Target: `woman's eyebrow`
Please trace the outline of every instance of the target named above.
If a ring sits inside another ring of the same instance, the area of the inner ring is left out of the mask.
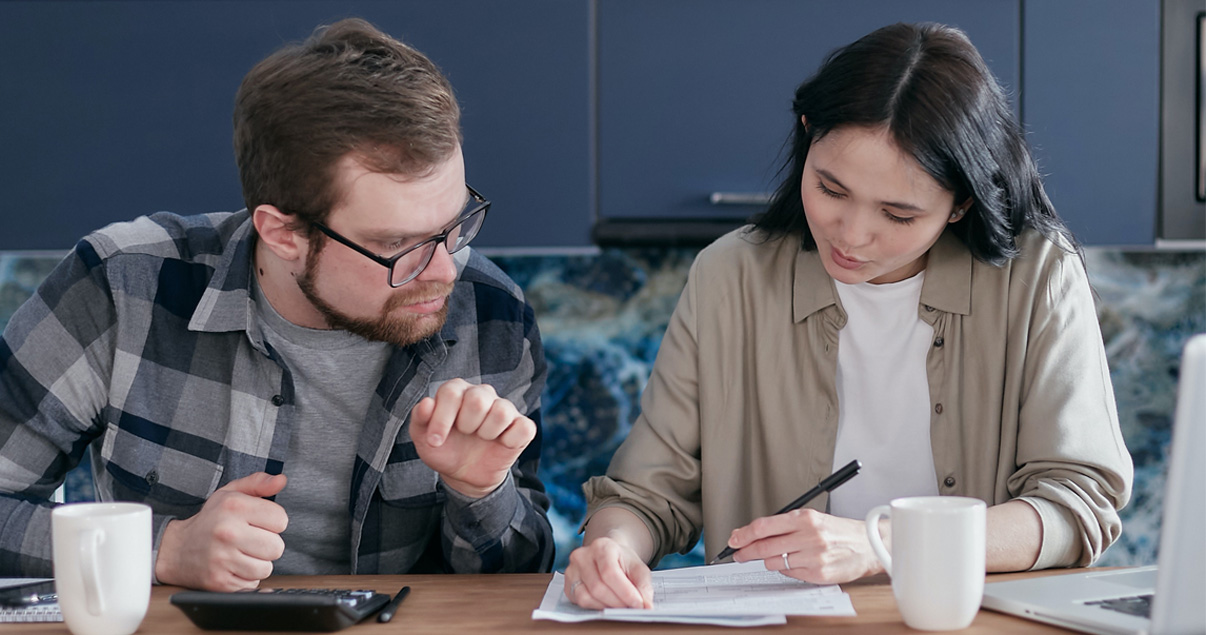
[[[912,203],[889,201],[880,201],[880,204],[907,211],[924,212],[924,209]],[[817,168],[815,171],[828,181],[830,181],[842,189],[849,190],[844,184],[831,173],[826,170]]]

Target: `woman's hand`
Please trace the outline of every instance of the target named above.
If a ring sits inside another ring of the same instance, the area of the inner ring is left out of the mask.
[[[570,563],[565,573],[565,594],[574,603],[587,609],[620,608],[653,608],[652,576],[647,563],[653,556],[653,539],[644,522],[632,512],[622,507],[608,507],[599,510],[591,517],[585,528],[584,545],[570,553]]]
[[[749,524],[732,532],[728,545],[738,549],[733,560],[742,562],[764,559],[767,570],[777,570],[788,576],[815,584],[836,584],[846,582],[883,571],[882,566],[873,552],[866,535],[864,521],[832,516],[812,509],[800,509],[784,514],[758,518]]]
[[[600,537],[570,553],[570,563],[565,573],[565,595],[576,604],[586,609],[620,608],[653,608],[653,591],[650,569],[632,549],[608,537]]]

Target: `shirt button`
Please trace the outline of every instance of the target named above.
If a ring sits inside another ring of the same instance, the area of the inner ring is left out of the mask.
[[[935,412],[939,414],[941,414],[942,413],[944,409],[942,404],[938,403],[935,407]]]
[[[942,347],[944,344],[944,338],[940,336],[934,340],[933,346],[938,347]]]
[[[277,394],[271,398],[271,402],[274,406],[279,407],[284,404],[284,400],[281,395]]]
[[[158,482],[159,478],[156,470],[152,470],[145,475],[145,479],[146,483],[150,485],[154,485]]]
[[[956,479],[952,476],[949,476],[944,479],[944,485],[949,488],[954,487],[956,483]]]

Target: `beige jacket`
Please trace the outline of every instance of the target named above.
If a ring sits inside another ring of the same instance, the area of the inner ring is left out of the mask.
[[[624,506],[646,521],[655,543],[654,564],[667,553],[692,549],[704,527],[708,558],[722,550],[731,530],[779,509],[832,472],[839,406],[835,381],[838,335],[847,318],[816,251],[801,251],[797,236],[761,243],[739,230],[724,236],[699,254],[668,327],[642,400],[642,413],[604,475],[584,484],[590,515],[606,506]],[[1031,230],[1018,239],[1022,255],[999,268],[975,260],[959,240],[946,231],[930,252],[918,315],[933,327],[934,341],[927,358],[933,456],[940,494],[977,497],[992,505],[1020,498],[1033,506],[1042,517],[1043,543],[1035,568],[1092,563],[1121,534],[1118,510],[1129,500],[1133,469],[1120,432],[1102,339],[1086,274],[1079,259]],[[808,506],[825,511],[828,497],[821,495]]]

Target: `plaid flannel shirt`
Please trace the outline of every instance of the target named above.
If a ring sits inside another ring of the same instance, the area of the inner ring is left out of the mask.
[[[0,345],[0,576],[52,576],[49,497],[90,447],[98,499],[144,502],[152,507],[156,550],[168,520],[189,517],[223,484],[255,472],[286,473],[295,398],[290,372],[260,330],[249,289],[255,235],[246,211],[185,217],[163,213],[109,226],[84,238],[9,321]],[[349,505],[351,573],[493,572],[549,571],[554,547],[547,515],[548,499],[536,474],[540,448],[540,396],[548,373],[534,314],[516,284],[485,258],[468,248],[455,254],[458,276],[443,331],[410,347],[395,347],[369,405],[353,468]],[[502,487],[474,501],[443,487],[437,474],[419,459],[409,435],[409,411],[445,381],[457,377],[491,385],[537,424],[538,434],[516,462]]]

